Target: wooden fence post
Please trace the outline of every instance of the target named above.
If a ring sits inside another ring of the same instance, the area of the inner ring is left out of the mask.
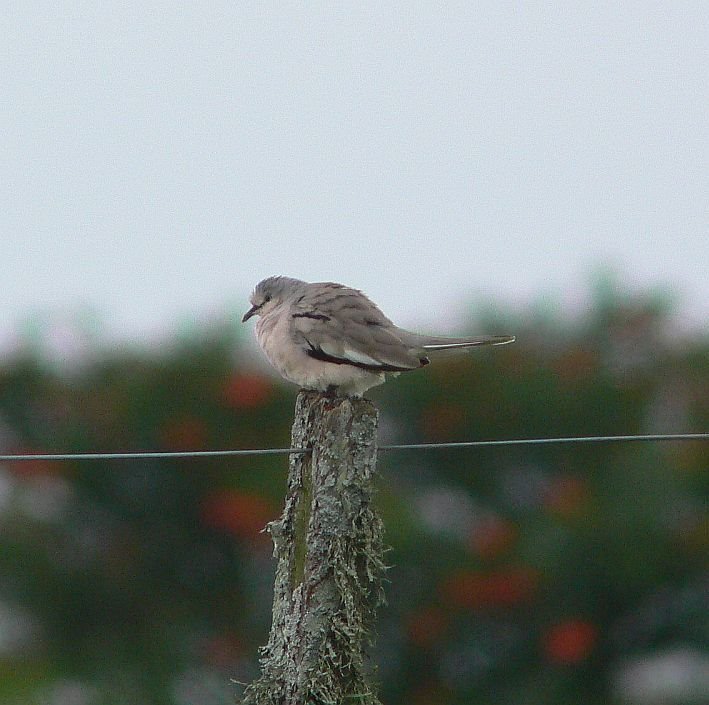
[[[378,412],[371,402],[361,399],[339,398],[302,390],[297,397],[292,435],[292,447],[313,449],[311,453],[290,455],[287,496],[282,517],[268,525],[277,562],[274,590],[272,627],[267,645],[261,649],[261,676],[247,687],[241,701],[244,705],[381,705],[370,681],[365,651],[371,641],[374,613],[383,600],[383,525],[372,504]]]

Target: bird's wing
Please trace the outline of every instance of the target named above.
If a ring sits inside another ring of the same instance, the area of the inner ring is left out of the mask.
[[[396,326],[360,291],[332,283],[318,283],[309,285],[304,294],[299,294],[291,303],[288,314],[291,318],[291,330],[295,341],[312,357],[337,364],[347,364],[374,371],[404,371],[418,368],[429,362],[421,348],[405,343],[398,335]]]

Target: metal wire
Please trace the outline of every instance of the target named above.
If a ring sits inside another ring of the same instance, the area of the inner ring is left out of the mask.
[[[419,444],[404,444],[384,446],[379,446],[377,450],[409,450],[476,447],[495,446],[530,445],[577,443],[603,443],[626,442],[686,441],[691,440],[709,440],[709,433],[697,433],[693,434],[662,434],[603,436],[524,439],[498,440],[490,440],[463,442],[431,443]]]
[[[36,454],[0,455],[0,461],[72,461],[95,460],[157,459],[199,458],[212,457],[220,457],[266,455],[308,453],[309,449],[285,448],[273,448],[269,449],[249,449],[202,451],[179,451],[175,452],[165,451],[101,453]]]
[[[527,439],[488,440],[460,442],[406,444],[384,445],[378,446],[378,451],[407,450],[449,449],[476,447],[584,443],[604,443],[709,440],[709,433],[686,433],[684,434],[658,434],[545,438]],[[0,462],[31,461],[74,461],[99,460],[162,459],[248,456],[309,453],[311,449],[287,448],[271,448],[267,449],[253,449],[164,452],[72,453],[34,454],[14,454],[0,455]]]

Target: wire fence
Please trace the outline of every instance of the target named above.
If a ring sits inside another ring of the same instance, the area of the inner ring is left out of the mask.
[[[483,440],[459,442],[400,444],[378,445],[378,451],[423,450],[532,445],[649,442],[709,441],[709,433],[684,433],[680,434],[656,434],[543,438],[523,439]],[[57,461],[121,460],[142,459],[174,459],[301,454],[309,453],[312,449],[294,448],[269,448],[265,449],[235,449],[196,451],[149,451],[102,453],[64,453],[10,454],[0,455],[0,462],[33,461]]]

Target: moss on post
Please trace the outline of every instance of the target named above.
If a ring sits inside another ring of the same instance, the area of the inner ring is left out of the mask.
[[[247,687],[241,701],[243,705],[380,705],[367,674],[365,650],[369,643],[376,609],[383,602],[383,526],[372,505],[373,477],[376,460],[377,411],[371,403],[362,399],[334,398],[314,392],[301,391],[297,397],[291,447],[310,448],[312,453],[292,455],[290,459],[287,496],[282,517],[269,525],[277,564],[274,591],[272,627],[267,645],[261,649],[261,676]]]

